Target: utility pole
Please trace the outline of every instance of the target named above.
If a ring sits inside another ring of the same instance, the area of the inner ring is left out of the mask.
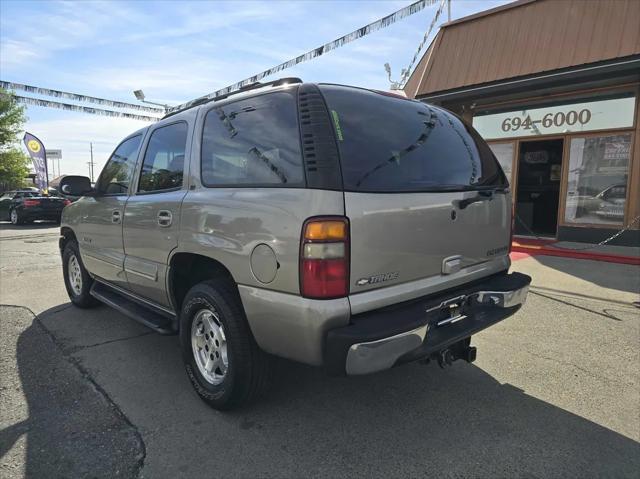
[[[88,162],[90,173],[91,182],[93,183],[94,181],[94,168],[93,153],[92,142],[90,142],[90,162]]]
[[[451,20],[451,0],[447,0],[447,4],[448,22],[452,21]]]

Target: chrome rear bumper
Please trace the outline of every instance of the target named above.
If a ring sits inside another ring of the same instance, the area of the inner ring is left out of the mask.
[[[426,354],[432,350],[446,346],[447,341],[453,342],[469,336],[504,319],[512,314],[525,303],[528,292],[530,277],[526,284],[516,289],[503,291],[493,290],[482,290],[456,296],[424,309],[425,324],[409,330],[371,341],[357,342],[350,345],[347,352],[344,367],[346,374],[351,375],[366,374],[391,368],[401,358],[417,350]],[[432,345],[427,345],[428,339],[433,334],[436,338]],[[430,320],[430,315],[440,317]],[[445,315],[451,312],[444,320],[441,315]],[[399,310],[396,314],[403,314]]]

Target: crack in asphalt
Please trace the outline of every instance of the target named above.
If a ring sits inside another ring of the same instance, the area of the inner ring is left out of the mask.
[[[105,398],[106,402],[112,407],[118,417],[133,430],[134,434],[138,441],[141,451],[140,456],[135,465],[136,477],[141,477],[146,457],[146,445],[142,436],[138,428],[127,416],[104,388],[98,384],[87,369],[81,364],[80,360],[72,356],[51,330],[47,328],[38,315],[35,314],[29,307],[7,304],[0,304],[1,307],[20,308],[28,311],[33,315],[34,320],[49,338],[67,361],[78,370],[82,378],[89,382],[94,389]],[[104,342],[115,342],[133,338],[152,333],[153,331],[136,336]],[[50,312],[55,314],[73,306],[70,304]]]
[[[528,350],[526,347],[519,350],[526,353],[533,357],[550,361],[566,366],[572,367],[595,379],[597,379],[607,384],[623,384],[631,386],[636,384],[633,382],[623,382],[603,376],[597,374],[573,363],[569,361],[565,361],[557,358],[558,357],[547,356],[535,351]],[[506,348],[514,346],[510,343],[493,338],[492,342]]]
[[[33,234],[35,235],[28,234],[22,235],[6,236],[0,237],[0,241],[24,240],[28,239],[49,238],[58,237],[61,235],[58,233],[46,233],[42,234]]]
[[[68,352],[72,354],[83,350],[103,345],[121,342],[149,335],[154,334],[154,331],[148,331],[132,336],[128,336],[121,338],[113,339],[91,344],[82,346],[67,348]],[[56,309],[52,309],[47,312],[50,314],[56,314],[74,307],[73,304],[69,303]]]
[[[530,285],[530,291],[540,290],[544,293],[560,297],[577,300],[583,300],[595,302],[613,303],[619,306],[634,310],[635,307],[628,301],[617,300],[592,296],[570,291],[561,290],[534,285]]]
[[[548,360],[560,364],[564,366],[569,366],[574,368],[595,379],[601,380],[603,382],[607,384],[612,384],[614,383],[619,384],[620,382],[611,379],[594,373],[588,370],[569,361],[564,361],[560,359],[543,355],[535,352],[524,349],[524,351],[532,356],[542,359]],[[635,384],[633,383],[622,383],[624,384],[632,386]]]
[[[578,309],[600,316],[617,321],[624,321],[617,317],[607,313],[601,312],[585,307],[574,304],[539,292],[530,290],[530,293],[568,306]]]
[[[150,335],[156,333],[153,331],[149,331],[135,335],[116,339],[109,340],[80,347],[73,352],[86,349],[113,343],[126,341],[132,339]]]

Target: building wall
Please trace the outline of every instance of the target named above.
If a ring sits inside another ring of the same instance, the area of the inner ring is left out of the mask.
[[[409,97],[426,96],[438,92],[580,66],[640,54],[640,0],[521,0],[504,6],[446,24],[441,29],[409,80],[405,89]]]

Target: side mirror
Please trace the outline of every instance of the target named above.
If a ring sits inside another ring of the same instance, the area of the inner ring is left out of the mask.
[[[72,196],[83,196],[88,195],[94,193],[91,183],[89,178],[84,176],[65,176],[60,182],[60,191],[64,194]]]

